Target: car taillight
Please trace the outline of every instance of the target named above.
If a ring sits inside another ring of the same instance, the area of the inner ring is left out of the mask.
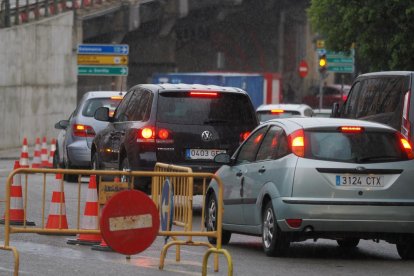
[[[218,93],[217,92],[205,91],[190,91],[190,96],[195,97],[217,97],[218,95]]]
[[[240,135],[240,142],[241,144],[244,140],[248,139],[247,138],[250,134],[250,132],[248,131],[244,132],[243,131]]]
[[[414,154],[412,150],[412,148],[410,144],[406,139],[401,136],[400,139],[400,141],[402,148],[406,153],[408,158],[410,159],[414,159]]]
[[[74,136],[81,137],[94,137],[96,134],[94,130],[91,126],[87,125],[79,124],[74,124],[73,127],[73,132]]]
[[[342,95],[342,99],[344,103],[347,99],[347,95]]]
[[[169,130],[165,129],[159,129],[157,130],[153,127],[146,127],[138,130],[137,141],[140,142],[155,142],[168,143],[172,143],[173,141],[171,138],[171,133]]]
[[[292,153],[300,157],[304,157],[305,153],[305,144],[304,133],[303,129],[300,129],[295,131],[288,136],[290,149],[291,149]]]
[[[355,126],[341,126],[343,127],[339,127],[339,130],[344,133],[360,133],[364,132],[364,128],[363,127]]]
[[[410,140],[411,126],[411,124],[409,120],[409,105],[411,93],[410,92],[406,92],[404,99],[403,112],[401,130],[402,135],[409,140]]]

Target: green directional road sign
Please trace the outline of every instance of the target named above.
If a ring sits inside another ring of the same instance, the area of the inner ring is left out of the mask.
[[[105,76],[127,76],[128,74],[128,67],[126,66],[78,66],[78,75],[84,75]]]
[[[331,72],[342,73],[353,73],[354,71],[354,49],[351,49],[351,51],[347,53],[345,52],[340,52],[326,51],[327,65],[327,71]]]

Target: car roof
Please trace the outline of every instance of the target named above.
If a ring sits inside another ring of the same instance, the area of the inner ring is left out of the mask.
[[[396,130],[389,126],[375,122],[370,121],[350,119],[336,118],[312,117],[293,117],[289,118],[273,119],[266,122],[267,123],[277,122],[282,124],[289,125],[296,125],[296,128],[304,128],[304,129],[324,127],[347,126],[356,126],[374,128],[382,129],[387,130]]]
[[[300,111],[306,109],[312,109],[311,107],[305,104],[267,104],[265,105],[260,105],[257,109],[256,111],[266,111],[274,109],[281,109],[291,111]]]
[[[359,75],[358,78],[361,77],[381,76],[406,76],[410,75],[414,73],[413,71],[382,71],[378,72],[372,72]]]
[[[90,92],[86,92],[83,97],[85,99],[95,98],[108,97],[114,96],[125,95],[126,92],[122,91],[88,91]]]
[[[246,94],[248,93],[239,88],[235,87],[219,86],[215,85],[193,84],[187,84],[183,83],[175,84],[168,83],[164,83],[162,84],[141,84],[137,85],[137,86],[153,90],[157,90],[161,92],[166,91],[170,92],[173,91],[178,91],[176,92],[183,91],[191,90],[196,91],[217,91],[224,92],[241,93]]]

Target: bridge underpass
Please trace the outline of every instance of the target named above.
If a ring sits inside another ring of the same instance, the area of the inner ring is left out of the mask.
[[[101,12],[83,11],[77,14],[78,29],[82,29],[82,43],[111,43],[128,44],[130,48],[128,69],[129,73],[126,80],[119,77],[78,77],[78,97],[90,89],[119,89],[151,81],[152,74],[158,72],[236,71],[241,72],[273,72],[282,73],[285,98],[290,101],[300,101],[304,90],[312,82],[311,77],[306,80],[299,77],[297,70],[300,60],[309,56],[307,50],[312,42],[305,10],[309,2],[305,0],[298,1],[270,0],[259,3],[252,0],[204,1],[196,0],[188,0],[166,1],[157,0],[153,1],[119,1]]]

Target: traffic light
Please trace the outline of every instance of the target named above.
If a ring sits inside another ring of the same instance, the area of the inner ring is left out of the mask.
[[[322,54],[320,55],[319,56],[319,63],[318,61],[319,67],[319,72],[321,73],[325,73],[327,69],[327,63],[326,54]]]

